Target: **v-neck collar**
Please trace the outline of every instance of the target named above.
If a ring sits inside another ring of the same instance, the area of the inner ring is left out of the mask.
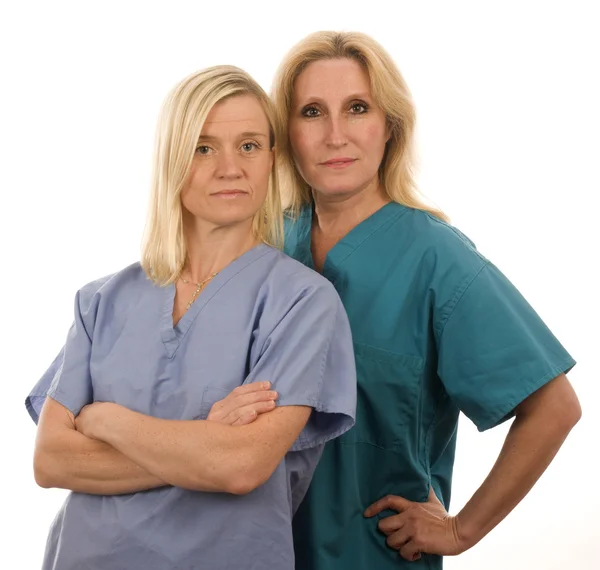
[[[406,212],[406,207],[395,202],[389,202],[383,206],[353,228],[332,247],[327,254],[323,267],[322,273],[329,281],[334,281],[337,276],[342,265],[358,248],[366,240],[390,220]],[[302,209],[299,215],[297,252],[295,258],[311,268],[316,270],[311,251],[312,240],[311,234],[314,210],[312,203]]]
[[[182,340],[197,317],[208,303],[218,292],[221,288],[241,271],[264,255],[271,249],[267,244],[262,243],[255,246],[234,260],[215,276],[205,287],[190,308],[184,313],[175,326],[173,326],[173,312],[176,287],[174,283],[163,288],[162,292],[164,301],[162,315],[161,337],[169,358],[173,358]]]

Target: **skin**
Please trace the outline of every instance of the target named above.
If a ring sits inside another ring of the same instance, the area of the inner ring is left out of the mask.
[[[315,206],[315,215],[311,234],[313,259],[317,268],[322,268],[328,251],[347,233],[389,201],[379,183],[377,173],[388,137],[383,114],[372,97],[367,74],[357,62],[349,59],[334,59],[314,62],[308,65],[296,80],[289,124],[289,137],[298,169],[312,189]],[[456,555],[472,547],[506,517],[527,494],[551,462],[569,433],[582,415],[579,401],[567,377],[560,374],[523,401],[515,410],[515,417],[496,462],[486,479],[458,514],[451,517],[431,489],[428,502],[416,503],[399,496],[386,496],[365,509],[365,517],[372,517],[389,508],[398,513],[380,520],[379,527],[389,548],[396,549],[405,560],[417,560],[422,554]],[[339,169],[325,167],[322,163],[332,157],[357,158],[349,166]],[[362,103],[367,103],[369,108],[365,113]]]
[[[174,324],[182,317],[196,288],[193,283],[199,283],[224,267],[257,244],[257,240],[252,231],[252,220],[263,204],[267,194],[269,177],[274,158],[274,152],[269,143],[269,123],[260,102],[252,95],[242,95],[226,99],[214,106],[205,122],[185,185],[181,193],[185,236],[188,255],[184,276],[190,283],[177,282],[177,290],[173,314]],[[232,190],[240,190],[237,194],[226,193]]]
[[[361,66],[353,60],[324,60],[311,63],[296,80],[289,120],[289,136],[295,161],[302,176],[312,187],[315,200],[315,223],[312,229],[312,254],[317,269],[321,271],[327,252],[350,230],[387,203],[389,199],[379,182],[378,172],[389,136],[385,115],[372,96],[368,76]],[[342,168],[324,164],[336,158],[350,158],[353,162]]]
[[[55,400],[48,398],[43,407],[38,428],[34,456],[34,476],[39,485],[102,495],[128,493],[169,485],[204,491],[218,491],[240,494],[249,492],[268,479],[308,420],[311,409],[305,406],[287,406],[275,409],[276,394],[266,389],[264,382],[237,389],[227,398],[213,407],[207,420],[189,421],[167,421],[140,414],[113,403],[97,402],[84,407],[77,417]],[[199,282],[220,270],[258,243],[252,229],[253,218],[261,208],[266,196],[273,157],[269,142],[269,123],[260,102],[251,95],[230,97],[214,106],[204,125],[190,171],[181,194],[185,236],[188,255],[184,273],[191,282]],[[174,325],[184,313],[196,286],[178,281],[173,312]],[[272,412],[257,418],[257,413]]]

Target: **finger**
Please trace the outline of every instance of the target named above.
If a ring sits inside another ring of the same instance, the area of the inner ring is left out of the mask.
[[[241,385],[235,388],[232,392],[237,395],[242,395],[264,390],[269,390],[272,384],[268,381],[259,381],[255,382]]]
[[[401,547],[399,552],[401,556],[405,559],[409,561],[415,561],[421,558],[421,554],[413,541],[409,540],[405,545]]]
[[[252,410],[244,415],[230,425],[236,426],[245,425],[246,425],[251,423],[257,419],[258,415],[256,412]]]
[[[396,550],[400,550],[407,543],[411,540],[410,532],[407,526],[403,527],[403,528],[387,537],[386,542],[388,546]]]
[[[377,501],[368,507],[364,512],[364,516],[371,517],[387,509],[390,509],[402,512],[411,506],[412,502],[402,497],[389,495]]]
[[[262,414],[273,410],[277,406],[273,400],[269,400],[264,402],[258,402],[235,410],[221,421],[233,425],[240,419],[252,413],[255,417]]]
[[[251,393],[237,396],[235,399],[232,399],[232,404],[234,404],[236,408],[241,408],[239,407],[250,405],[256,402],[271,400],[275,400],[278,398],[278,394],[276,391],[266,390],[254,392]]]
[[[261,401],[274,400],[278,398],[278,394],[276,391],[266,390],[262,390],[244,394],[236,395],[234,391],[224,399],[219,402],[219,409],[226,415],[234,411]]]
[[[262,411],[270,411],[274,405],[274,400],[278,399],[278,393],[273,391],[261,391],[239,396],[233,399],[224,401],[223,407],[219,408],[220,415],[227,421],[233,421],[239,418],[241,414],[246,413],[252,409],[258,411],[257,406],[267,403],[272,406]]]
[[[381,519],[378,524],[378,528],[383,534],[388,535],[392,534],[396,532],[402,528],[405,524],[405,517],[402,515],[394,515]]]

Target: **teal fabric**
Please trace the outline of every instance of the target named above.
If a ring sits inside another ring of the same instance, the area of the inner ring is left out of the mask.
[[[356,425],[342,437],[327,444],[306,497],[293,521],[297,570],[441,569],[441,557],[425,555],[417,562],[407,562],[385,544],[385,537],[377,531],[377,521],[393,513],[387,512],[368,520],[362,514],[368,505],[387,494],[399,495],[414,501],[426,501],[430,485],[448,509],[459,411],[469,417],[482,432],[513,416],[514,407],[547,382],[572,368],[575,362],[520,293],[498,269],[477,251],[473,243],[455,228],[426,213],[391,202],[353,229],[329,252],[322,273],[334,284],[346,309],[352,329],[358,378],[358,401]],[[314,269],[310,248],[312,208],[305,208],[296,220],[286,220],[286,253]]]

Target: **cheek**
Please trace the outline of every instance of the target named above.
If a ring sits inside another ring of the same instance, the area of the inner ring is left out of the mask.
[[[268,190],[268,184],[271,171],[271,164],[268,159],[252,164],[252,179],[254,192],[262,199],[265,197]]]
[[[384,125],[372,124],[367,126],[365,133],[366,142],[370,145],[380,148],[385,146],[387,138],[386,130]]]
[[[309,126],[305,126],[302,128],[298,128],[290,129],[289,136],[292,150],[295,160],[301,164],[312,162],[317,134],[314,129]]]
[[[201,197],[203,195],[207,185],[207,176],[206,169],[203,169],[193,166],[189,174],[181,192],[181,200],[184,206],[188,204],[196,203]]]

